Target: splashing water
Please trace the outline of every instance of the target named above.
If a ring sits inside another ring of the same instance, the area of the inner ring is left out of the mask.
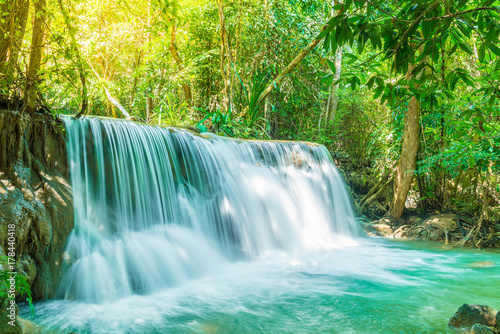
[[[466,264],[481,259],[500,263],[500,256],[495,253],[445,253],[440,249],[422,251],[414,246],[364,238],[354,218],[347,191],[324,146],[306,143],[231,140],[207,134],[198,135],[185,131],[143,125],[128,121],[97,118],[65,118],[75,209],[75,227],[68,241],[66,256],[68,270],[60,288],[60,300],[37,303],[35,322],[43,325],[47,332],[112,333],[291,333],[317,332],[340,333],[431,333],[446,332],[446,320],[462,302],[490,303],[494,307],[500,307],[500,271],[498,267],[484,268],[480,280],[475,269],[465,268]],[[459,276],[464,288],[454,287]]]
[[[271,251],[280,250],[288,254],[302,254],[333,234],[351,236],[358,232],[345,188],[324,147],[305,143],[284,143],[232,140],[211,136],[198,136],[189,132],[143,125],[132,122],[92,118],[76,120],[67,117],[68,149],[73,185],[76,225],[68,244],[68,258],[73,262],[63,285],[65,299],[72,299],[95,303],[116,299],[135,293],[149,293],[163,287],[173,286],[215,270],[226,261],[254,260]]]

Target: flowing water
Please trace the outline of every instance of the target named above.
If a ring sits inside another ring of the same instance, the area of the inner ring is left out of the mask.
[[[481,303],[500,308],[500,267],[496,265],[476,268],[473,263],[479,261],[500,262],[500,253],[463,251],[365,238],[354,218],[346,189],[325,147],[307,143],[243,141],[137,124],[133,122],[93,118],[67,119],[68,146],[75,206],[75,228],[69,238],[65,257],[67,273],[60,287],[60,299],[37,303],[34,317],[23,307],[21,313],[50,332],[105,333],[445,333],[447,320],[462,303]]]

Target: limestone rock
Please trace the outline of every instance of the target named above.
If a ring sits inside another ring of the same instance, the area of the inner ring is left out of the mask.
[[[449,320],[448,325],[454,327],[464,327],[469,328],[476,324],[480,324],[493,327],[496,325],[496,321],[497,311],[486,305],[468,304],[463,304],[457,311]]]
[[[62,274],[63,254],[67,238],[73,227],[73,205],[63,126],[60,121],[49,115],[36,114],[32,116],[20,112],[0,110],[0,173],[0,255],[6,255],[8,250],[8,226],[15,225],[15,251],[16,269],[27,277],[28,282],[31,286],[34,299],[54,298],[57,286]]]
[[[487,326],[480,324],[474,324],[472,327],[470,334],[496,334],[496,332],[494,330]]]
[[[0,310],[0,333],[5,334],[19,334],[23,333],[22,328],[18,320],[18,316],[19,310],[17,304],[11,304],[9,299],[6,298],[1,301]]]

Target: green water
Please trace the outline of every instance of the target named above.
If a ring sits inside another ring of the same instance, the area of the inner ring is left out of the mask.
[[[281,253],[268,254],[258,261],[230,263],[220,269],[218,274],[198,279],[151,294],[129,296],[106,304],[88,304],[72,301],[55,300],[36,304],[36,316],[30,317],[27,308],[22,307],[21,313],[50,332],[103,333],[451,333],[447,326],[448,318],[464,303],[488,304],[497,310],[500,306],[500,252],[463,249],[450,249],[445,245],[410,242],[396,242],[379,239],[354,239],[298,258],[293,258]],[[497,264],[488,266],[489,261]]]

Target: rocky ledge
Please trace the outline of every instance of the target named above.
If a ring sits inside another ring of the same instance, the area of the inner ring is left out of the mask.
[[[63,124],[51,115],[36,114],[32,117],[16,111],[0,111],[0,256],[6,256],[12,249],[9,245],[9,232],[14,231],[14,255],[17,271],[25,275],[31,287],[34,300],[53,298],[56,293],[55,289],[62,275],[62,258],[66,240],[74,225],[72,196],[66,152]],[[0,325],[5,324],[6,308],[2,307],[0,311]],[[14,328],[0,328],[0,332],[4,333]]]

